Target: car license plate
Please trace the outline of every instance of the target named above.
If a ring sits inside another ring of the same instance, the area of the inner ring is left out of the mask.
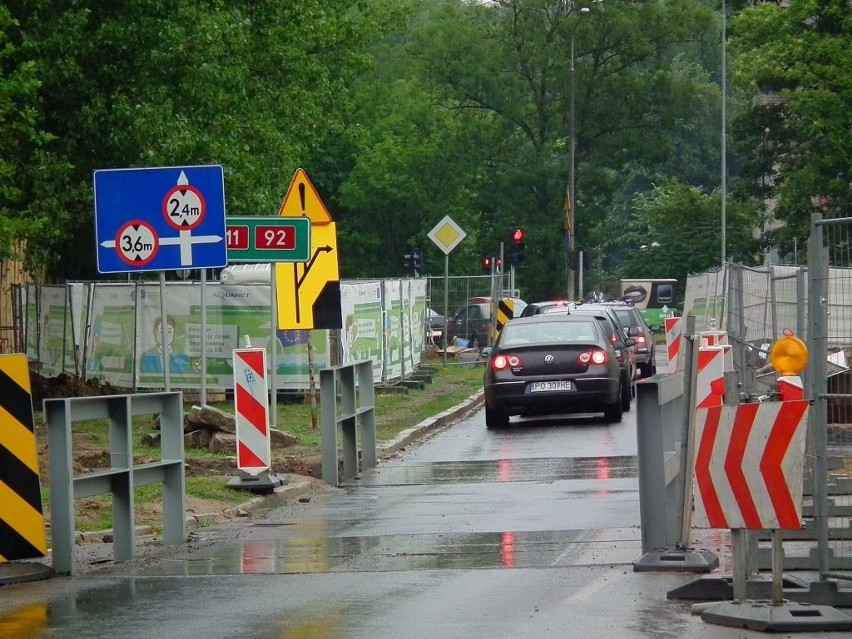
[[[572,391],[573,387],[572,382],[567,380],[561,380],[557,381],[547,381],[531,382],[528,388],[529,392],[565,391]]]

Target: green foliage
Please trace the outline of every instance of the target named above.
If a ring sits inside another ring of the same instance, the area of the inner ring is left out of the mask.
[[[716,4],[702,0],[575,2],[544,0],[290,0],[152,0],[115,3],[72,0],[6,0],[0,12],[0,257],[14,253],[17,239],[26,239],[26,265],[49,279],[94,277],[92,171],[101,168],[218,164],[225,166],[227,211],[232,215],[275,215],[295,167],[305,167],[338,222],[341,272],[344,278],[402,275],[402,254],[423,247],[427,274],[443,273],[444,255],[427,238],[428,231],[447,214],[469,235],[449,259],[452,274],[478,273],[480,256],[497,252],[513,222],[528,229],[527,260],[516,282],[533,299],[564,291],[563,211],[571,147],[575,146],[575,245],[587,251],[599,282],[631,269],[637,258],[625,235],[633,232],[640,196],[671,179],[709,193],[719,188],[721,151],[720,18]],[[850,199],[850,15],[846,0],[791,0],[788,7],[730,1],[730,68],[727,105],[733,133],[726,160],[732,187],[728,200],[732,213],[741,204],[749,213],[732,220],[752,224],[753,201],[771,195],[788,227],[778,233],[778,242],[805,238],[814,196],[830,215],[848,210]],[[700,263],[719,265],[709,241]],[[779,97],[749,106],[756,92]]]
[[[775,216],[787,223],[779,232],[777,240],[788,249],[794,237],[803,243],[809,232],[809,215],[817,208],[829,216],[848,215],[852,197],[852,138],[849,134],[852,115],[852,17],[847,0],[790,0],[789,6],[757,5],[743,11],[732,23],[731,49],[736,53],[735,76],[757,95],[752,109],[737,122],[743,145],[741,153],[747,160],[747,175],[751,179],[747,192],[776,200]]]
[[[619,276],[626,278],[676,278],[684,285],[688,274],[709,270],[720,264],[721,246],[721,196],[717,190],[708,195],[698,188],[672,181],[668,181],[637,197],[634,216],[625,226],[625,232],[615,241],[623,247],[627,256]],[[728,202],[726,208],[726,255],[729,259],[751,265],[758,259],[759,243],[752,236],[751,231],[759,222],[759,209],[756,203]]]

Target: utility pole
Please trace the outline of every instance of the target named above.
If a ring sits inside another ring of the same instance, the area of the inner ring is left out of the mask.
[[[569,153],[569,175],[565,206],[566,210],[565,231],[568,235],[565,246],[566,258],[567,299],[575,300],[575,273],[571,259],[575,246],[576,231],[575,218],[576,201],[575,190],[576,113],[575,106],[576,84],[575,55],[575,40],[576,30],[580,18],[590,12],[589,7],[581,7],[579,11],[579,16],[571,31],[570,44],[570,88],[569,131],[570,142]]]

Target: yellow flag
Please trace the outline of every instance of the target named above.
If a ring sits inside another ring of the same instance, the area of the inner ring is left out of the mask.
[[[567,187],[566,190],[564,205],[564,211],[565,215],[564,222],[564,232],[568,233],[571,232],[571,222],[570,218],[571,208],[571,202],[570,191]]]

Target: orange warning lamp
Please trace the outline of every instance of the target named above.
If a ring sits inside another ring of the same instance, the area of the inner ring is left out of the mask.
[[[797,376],[805,367],[808,361],[808,350],[803,341],[795,336],[790,328],[784,328],[782,337],[777,340],[770,349],[769,358],[771,364],[779,376]]]

